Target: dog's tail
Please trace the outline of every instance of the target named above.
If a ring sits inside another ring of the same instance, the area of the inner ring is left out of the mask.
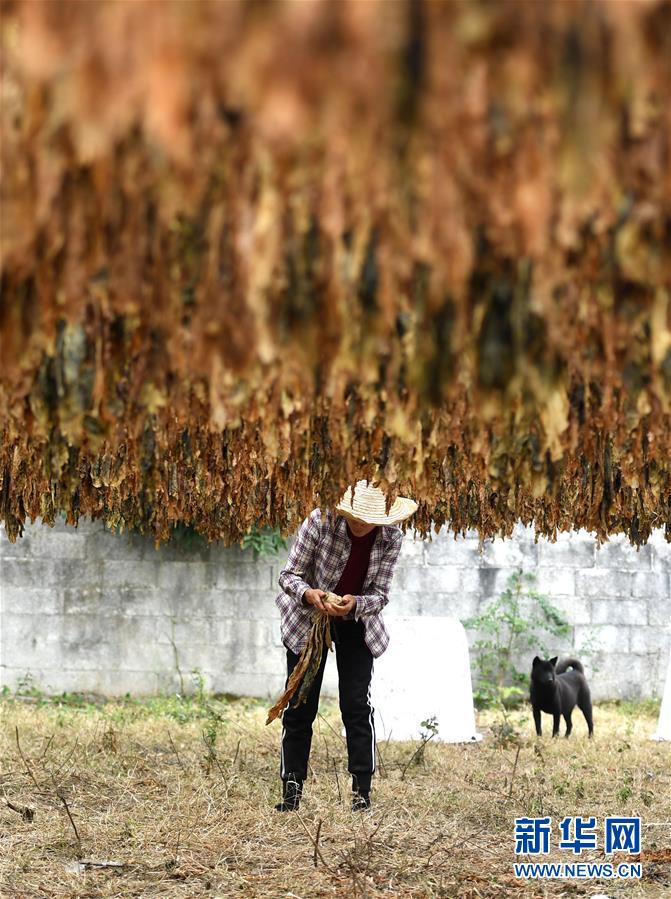
[[[566,658],[568,659],[563,659],[556,665],[555,674],[561,674],[565,672],[571,667],[584,675],[584,669],[582,663],[578,660],[574,658]]]

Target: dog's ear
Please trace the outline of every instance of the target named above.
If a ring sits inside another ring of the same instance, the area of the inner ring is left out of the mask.
[[[537,656],[535,656],[532,663],[532,667],[534,667],[541,663],[541,659]]]
[[[555,667],[557,663],[558,659],[558,657],[555,657],[549,660],[553,667]]]

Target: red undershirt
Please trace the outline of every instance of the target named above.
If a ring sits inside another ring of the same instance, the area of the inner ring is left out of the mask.
[[[337,585],[333,588],[333,592],[341,596],[348,594],[355,596],[362,594],[370,559],[370,554],[377,535],[378,525],[369,533],[361,537],[355,536],[350,529],[349,525],[346,521],[347,532],[351,542],[351,549],[349,557]],[[353,611],[343,618],[354,618]]]

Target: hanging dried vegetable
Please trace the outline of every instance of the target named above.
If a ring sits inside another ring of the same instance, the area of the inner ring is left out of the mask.
[[[638,545],[658,526],[671,538],[671,9],[669,0],[438,2],[372,0],[254,3],[16,1],[3,3],[0,357],[0,518],[14,541],[27,518],[88,515],[165,540],[179,522],[213,540],[239,541],[251,526],[278,525],[288,534],[315,505],[330,505],[359,477],[378,477],[389,496],[412,495],[421,505],[409,523],[423,535],[444,522],[456,532],[475,526],[483,536],[510,534],[516,521],[533,522],[539,535],[582,526],[604,537],[623,530]]]

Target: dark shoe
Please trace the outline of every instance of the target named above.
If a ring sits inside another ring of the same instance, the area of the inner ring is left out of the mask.
[[[295,780],[283,780],[283,797],[281,802],[275,805],[275,810],[284,812],[297,810],[299,806],[303,788],[303,782]]]
[[[368,791],[359,791],[354,793],[353,794],[352,803],[351,807],[352,811],[361,811],[371,809],[371,803],[370,796]]]

